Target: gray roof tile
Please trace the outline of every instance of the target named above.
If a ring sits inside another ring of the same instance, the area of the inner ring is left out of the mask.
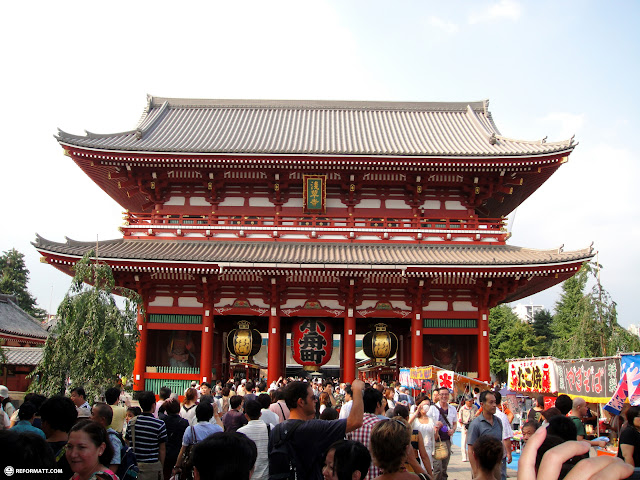
[[[0,334],[4,333],[10,335],[23,336],[41,339],[47,339],[48,333],[39,321],[28,314],[15,304],[15,297],[8,295],[0,294]]]
[[[112,151],[238,154],[367,155],[377,156],[486,157],[524,156],[556,153],[573,150],[574,140],[555,142],[517,140],[501,136],[488,110],[488,101],[472,102],[376,102],[261,100],[204,100],[149,97],[147,105],[136,129],[122,133],[73,135],[60,130],[56,138],[63,144]]]
[[[43,351],[42,347],[2,347],[3,350],[7,358],[7,365],[19,365],[36,366],[42,359],[43,355]]]
[[[263,264],[299,264],[315,265],[319,267],[346,264],[368,268],[372,265],[433,266],[451,265],[460,266],[508,266],[568,263],[592,257],[592,248],[566,252],[558,250],[538,250],[505,245],[364,244],[343,243],[318,245],[311,242],[262,242],[116,239],[99,243],[100,259],[129,260],[133,259],[169,262],[203,262],[212,264],[243,263],[259,266]],[[70,239],[65,243],[53,242],[38,236],[33,245],[40,251],[79,257],[96,247],[96,242],[78,242]]]

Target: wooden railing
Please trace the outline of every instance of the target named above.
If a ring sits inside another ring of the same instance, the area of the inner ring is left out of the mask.
[[[506,239],[506,220],[501,218],[482,219],[465,217],[434,218],[426,217],[393,217],[310,215],[275,215],[269,216],[208,214],[210,215],[190,215],[150,213],[126,213],[125,224],[121,229],[125,235],[156,235],[162,233],[180,236],[194,234],[210,237],[220,233],[234,233],[241,237],[257,233],[267,234],[274,237],[290,234],[303,234],[310,238],[319,238],[323,235],[334,234],[345,234],[347,239],[351,240],[367,235],[376,235],[386,239],[395,235],[409,235],[418,240],[425,237],[440,236],[444,240],[450,240],[455,237],[473,236],[474,241],[486,236],[499,237],[501,242]]]

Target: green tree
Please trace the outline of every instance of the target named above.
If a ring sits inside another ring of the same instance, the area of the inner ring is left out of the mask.
[[[555,311],[551,328],[554,338],[552,341],[551,354],[556,357],[561,358],[576,358],[575,353],[576,349],[575,342],[579,340],[578,335],[580,323],[585,317],[587,306],[584,299],[585,297],[584,291],[588,280],[588,268],[585,264],[576,275],[566,280],[562,285],[562,293],[560,299],[556,302]]]
[[[117,375],[128,375],[132,372],[135,355],[135,349],[139,336],[136,326],[136,310],[141,301],[135,292],[115,287],[114,280],[110,267],[105,264],[95,264],[90,257],[94,252],[90,252],[75,265],[75,276],[69,291],[58,308],[58,321],[52,334],[45,344],[42,361],[30,376],[35,379],[29,389],[49,396],[63,392],[68,378],[73,386],[83,386],[90,399],[112,385]],[[125,308],[121,311],[116,304],[114,292],[125,297]],[[84,282],[92,282],[88,287]]]
[[[540,338],[536,336],[531,325],[520,321],[508,305],[500,305],[490,310],[489,323],[490,333],[489,337],[490,355],[490,370],[502,381],[506,380],[508,365],[505,361],[510,358],[519,358],[536,356],[540,355]]]
[[[598,264],[592,263],[584,265],[579,274],[565,282],[561,299],[556,305],[557,311],[554,317],[552,329],[555,336],[552,346],[552,355],[561,358],[584,358],[610,356],[619,353],[637,351],[640,347],[640,339],[628,332],[618,324],[616,304],[601,283],[599,273],[602,267]],[[585,293],[588,278],[594,279],[594,285],[590,291]]]
[[[550,355],[552,342],[554,337],[551,327],[553,320],[553,316],[549,310],[544,309],[537,312],[534,316],[534,320],[532,326],[535,336],[540,339],[540,356],[546,356]]]
[[[24,255],[15,249],[12,249],[3,253],[0,257],[0,293],[16,296],[19,307],[32,316],[41,320],[46,319],[46,311],[38,307],[34,296],[28,291],[27,286],[29,279],[29,272],[24,261]]]

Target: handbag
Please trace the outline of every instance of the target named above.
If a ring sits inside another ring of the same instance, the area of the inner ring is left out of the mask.
[[[443,460],[449,457],[449,450],[447,445],[446,442],[439,440],[435,441],[434,453],[433,455],[435,460]]]
[[[198,442],[194,427],[190,425],[192,437],[192,443],[187,446],[183,454],[182,466],[182,470],[180,474],[180,480],[193,480],[193,451],[195,446]]]

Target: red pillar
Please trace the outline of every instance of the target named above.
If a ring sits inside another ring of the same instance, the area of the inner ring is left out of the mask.
[[[488,308],[479,308],[478,331],[478,337],[477,335],[478,343],[478,379],[483,381],[490,382],[490,366],[489,343],[489,324],[488,320],[489,312]]]
[[[213,358],[213,336],[214,326],[211,302],[204,302],[204,307],[202,327],[201,356],[200,370],[201,382],[211,382]]]
[[[423,347],[422,324],[421,313],[415,309],[412,313],[411,332],[411,366],[416,367],[423,366]]]
[[[140,307],[137,308],[137,326],[140,336],[136,348],[136,356],[134,364],[133,379],[133,387],[134,391],[141,391],[145,390],[145,380],[144,376],[146,368],[147,348],[147,328],[144,316]]]
[[[281,355],[282,351],[281,338],[281,327],[280,316],[277,315],[277,307],[272,306],[269,318],[268,327],[268,361],[267,382],[269,385],[283,375],[281,364]]]
[[[355,313],[353,308],[349,307],[346,312],[344,320],[343,349],[343,358],[342,362],[343,366],[344,376],[342,380],[345,382],[352,382],[356,377],[356,360],[355,356],[356,352],[356,328]]]
[[[417,291],[412,310],[411,331],[411,366],[416,367],[423,366],[423,347],[422,324],[422,293],[424,282],[424,280],[419,280]]]

